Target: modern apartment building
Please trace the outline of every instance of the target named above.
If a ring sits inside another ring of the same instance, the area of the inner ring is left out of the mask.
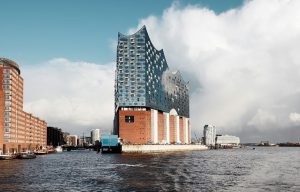
[[[91,142],[94,146],[96,141],[100,142],[101,138],[100,129],[95,129],[91,131]]]
[[[77,146],[79,142],[78,141],[78,136],[76,135],[68,135],[67,138],[67,145],[72,146]]]
[[[216,127],[211,125],[205,125],[204,128],[203,132],[204,140],[204,144],[207,146],[213,146],[213,147],[215,146],[216,138]]]
[[[189,97],[189,90],[187,82],[183,80],[179,71],[171,71],[168,66],[163,50],[157,50],[152,43],[150,39],[145,26],[138,31],[131,35],[118,34],[117,57],[115,76],[115,108],[114,133],[119,135],[124,143],[139,144],[186,144],[190,143]]]
[[[20,74],[20,70],[18,64],[13,61],[4,58],[0,58],[0,80],[1,84],[0,93],[0,150],[4,153],[9,153],[46,146],[47,142],[47,125],[45,121],[38,118],[29,113],[23,111],[23,79]]]

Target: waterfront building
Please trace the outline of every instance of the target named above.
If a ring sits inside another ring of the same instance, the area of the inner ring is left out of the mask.
[[[63,133],[61,129],[54,127],[47,127],[47,144],[48,146],[52,146],[56,147],[64,144],[64,142]]]
[[[114,134],[118,135],[122,139],[124,143],[137,144],[190,144],[190,139],[189,99],[189,92],[188,83],[183,80],[179,71],[172,71],[168,66],[163,50],[157,50],[152,43],[150,39],[145,26],[138,31],[131,35],[118,34],[117,56],[115,76],[115,107],[114,130]]]
[[[78,146],[87,146],[91,145],[91,140],[92,142],[91,137],[81,136],[80,136],[78,140]]]
[[[63,132],[63,143],[66,144],[68,143],[68,136],[71,134],[67,132]]]
[[[72,146],[77,146],[78,144],[78,136],[76,135],[67,135],[67,145]]]
[[[101,129],[95,129],[91,131],[91,142],[94,146],[95,144],[95,142],[98,141],[99,142],[101,137],[100,130]]]
[[[213,147],[215,146],[216,134],[216,127],[212,125],[205,125],[204,128],[203,132],[204,140],[203,140],[205,145],[207,146],[211,146]]]
[[[85,146],[85,137],[83,136],[79,136],[78,141],[78,146]]]
[[[0,93],[0,151],[7,153],[19,152],[24,150],[37,148],[38,147],[46,147],[47,143],[47,125],[45,121],[38,118],[29,113],[23,111],[23,80],[19,66],[17,63],[11,60],[3,58],[0,58],[0,80],[1,84]]]
[[[90,137],[85,137],[85,145],[89,146],[92,145],[92,138]]]
[[[240,143],[240,138],[235,136],[227,135],[218,135],[216,138],[216,145],[219,146],[238,146]]]

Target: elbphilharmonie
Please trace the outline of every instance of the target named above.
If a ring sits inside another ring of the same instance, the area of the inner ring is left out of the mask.
[[[168,66],[163,50],[157,50],[152,43],[145,26],[138,31],[131,35],[118,34],[117,56],[115,76],[115,105],[114,134],[118,134],[125,144],[189,144],[191,141],[189,111],[189,90],[188,83],[184,81],[179,71],[172,71]]]

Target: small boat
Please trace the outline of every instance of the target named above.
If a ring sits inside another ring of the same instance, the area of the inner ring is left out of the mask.
[[[6,154],[8,155],[2,154],[0,154],[0,160],[10,160],[14,158],[15,157],[11,154]]]
[[[48,152],[43,150],[38,150],[33,152],[35,153],[33,154],[38,155],[44,155],[48,154]]]
[[[29,152],[22,152],[17,155],[17,158],[20,159],[32,159],[36,158],[36,156],[33,152],[27,151]]]
[[[56,152],[55,149],[51,148],[49,148],[48,150],[47,148],[47,153],[51,154],[49,153],[55,153]]]
[[[61,146],[57,146],[55,149],[55,151],[59,153],[62,152],[63,152],[63,148]]]

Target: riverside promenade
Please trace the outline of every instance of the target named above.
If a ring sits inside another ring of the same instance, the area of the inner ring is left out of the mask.
[[[203,145],[197,145],[199,144],[191,145],[193,144],[190,144],[186,145],[122,145],[122,152],[127,153],[141,153],[158,152],[162,152],[181,151],[185,151],[202,150],[206,150],[208,149],[207,146]]]

